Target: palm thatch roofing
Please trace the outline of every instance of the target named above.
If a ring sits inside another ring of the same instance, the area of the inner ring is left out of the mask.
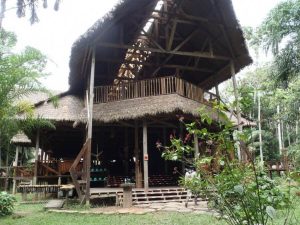
[[[33,117],[36,118],[41,118],[56,122],[73,122],[77,120],[78,119],[78,115],[80,114],[84,107],[83,99],[80,97],[75,95],[71,95],[67,93],[63,93],[57,96],[58,98],[57,103],[53,102],[52,99],[47,99],[36,104],[35,103],[35,108],[33,113]],[[19,117],[24,118],[26,118],[25,117],[24,113]]]
[[[136,75],[136,79],[143,79],[147,77],[173,75],[179,72],[181,77],[207,90],[231,77],[230,62],[233,61],[236,73],[252,62],[244,39],[242,30],[236,18],[231,0],[175,0],[167,1],[170,5],[168,12],[153,12],[159,0],[122,0],[112,11],[98,21],[74,43],[71,51],[69,80],[70,90],[74,92],[83,91],[87,82],[91,60],[91,49],[95,49],[96,63],[95,86],[111,85],[118,74],[128,52],[127,46],[132,46],[141,36],[142,29],[151,17],[159,24],[143,36],[153,51]],[[165,32],[172,33],[172,27],[175,31],[172,41],[171,47],[167,51]],[[180,52],[187,52],[187,56],[175,53],[175,47],[180,45]],[[155,41],[151,41],[155,35],[154,31],[159,34]],[[199,53],[203,53],[204,57],[195,56]],[[166,66],[166,62],[171,65]]]
[[[50,94],[54,96],[61,94],[61,92],[57,91],[55,91],[51,90],[50,93],[47,93],[42,91],[32,92],[24,96],[19,100],[22,102],[27,102],[33,105],[39,104],[40,103],[49,100]]]
[[[11,143],[17,145],[27,145],[31,144],[31,141],[26,134],[21,131],[19,132],[15,135],[13,137],[11,140]]]
[[[129,120],[134,120],[147,118],[162,117],[173,119],[177,115],[188,115],[194,117],[199,117],[199,109],[202,108],[211,116],[213,120],[217,121],[222,119],[218,113],[212,111],[211,107],[205,104],[202,104],[198,102],[181,96],[177,94],[172,94],[168,95],[163,95],[132,99],[125,100],[99,104],[95,104],[93,110],[93,118],[94,122],[99,123],[111,123]],[[88,109],[84,108],[81,113],[78,122],[86,123],[87,119],[87,110]],[[236,117],[228,112],[226,116],[231,119],[234,124],[237,124],[237,120]],[[241,122],[245,125],[250,125],[248,120],[244,119]]]
[[[174,119],[176,115],[187,115],[193,117],[199,117],[199,108],[203,108],[206,112],[210,114],[213,120],[222,120],[217,113],[213,112],[210,106],[187,98],[177,94],[170,94],[168,95],[164,95],[139,98],[125,100],[99,104],[94,104],[93,111],[93,120],[95,124],[104,124],[117,123],[123,121],[159,117]],[[85,106],[82,98],[76,95],[66,93],[63,95],[59,96],[57,108],[51,101],[46,101],[35,106],[34,117],[38,118],[39,117],[50,120],[54,122],[71,122],[77,125],[86,123],[88,118],[87,108]],[[237,124],[237,119],[234,113],[227,112],[226,115],[234,124]],[[245,126],[255,125],[256,124],[244,118],[243,117],[241,123]]]

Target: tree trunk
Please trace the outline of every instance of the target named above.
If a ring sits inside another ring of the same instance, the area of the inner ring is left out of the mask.
[[[280,119],[278,119],[277,122],[277,129],[278,135],[279,151],[280,156],[282,153],[282,147],[283,149],[282,143],[282,139],[281,134],[282,136],[281,127]],[[280,107],[278,104],[277,109],[277,114],[279,117],[280,111]]]
[[[260,153],[260,157],[262,167],[263,165],[263,161],[264,163],[263,156],[262,141],[262,137],[261,122],[261,105],[260,96],[258,92],[258,117],[259,133],[259,137]]]
[[[291,144],[290,133],[289,124],[287,124],[286,127],[287,133],[288,143],[289,147]]]
[[[232,80],[233,83],[234,93],[236,104],[236,109],[237,117],[238,129],[240,133],[243,130],[241,122],[241,115],[239,103],[239,98],[238,94],[237,85],[234,62],[232,61],[231,60],[230,64]],[[246,161],[246,157],[247,158],[245,153],[245,149],[242,148],[243,144],[240,140],[240,147],[238,150],[238,157],[239,161]]]

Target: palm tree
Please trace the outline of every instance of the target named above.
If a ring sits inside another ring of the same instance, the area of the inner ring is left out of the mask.
[[[33,24],[37,22],[39,22],[38,14],[37,13],[38,6],[41,2],[42,3],[44,8],[47,8],[48,6],[48,0],[16,0],[16,4],[17,14],[18,17],[25,17],[26,15],[26,9],[29,9],[30,11],[30,23]],[[5,15],[6,7],[7,0],[1,0],[0,9],[0,30],[2,27],[2,22]],[[54,1],[54,5],[53,6],[55,11],[58,11],[60,3],[61,0],[52,0]]]

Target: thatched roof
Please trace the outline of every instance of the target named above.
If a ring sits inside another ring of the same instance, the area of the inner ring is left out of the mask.
[[[20,131],[20,133],[19,131],[16,135],[15,134],[11,140],[11,143],[17,145],[26,145],[31,144],[31,140],[29,139],[27,135]]]
[[[88,52],[92,46],[96,52],[96,67],[95,86],[111,84],[117,75],[121,65],[120,60],[124,60],[126,53],[126,49],[121,49],[100,46],[99,43],[108,43],[118,44],[121,38],[124,45],[132,46],[141,32],[141,28],[145,25],[157,4],[157,0],[123,0],[109,13],[103,18],[99,20],[84,34],[73,44],[70,61],[70,71],[69,82],[71,91],[82,91],[86,82],[82,82],[88,76],[91,58]],[[224,0],[220,1],[212,0],[171,0],[177,4],[182,4],[182,9],[189,17],[190,23],[178,23],[176,30],[177,36],[183,38],[175,43],[177,45],[194,31],[199,28],[199,32],[192,36],[187,44],[180,49],[186,52],[200,52],[204,47],[204,52],[209,52],[209,48],[204,43],[210,39],[213,55],[219,55],[233,59],[236,71],[237,72],[252,62],[244,39],[242,30],[236,18],[231,0]],[[209,89],[215,85],[220,83],[231,77],[230,70],[228,66],[229,61],[218,60],[210,58],[202,58],[197,62],[197,66],[198,71],[181,71],[181,77],[198,85],[205,89]],[[169,54],[164,54],[154,53],[147,59],[147,63],[157,63],[157,66],[144,66],[142,73],[144,77],[151,76],[154,70],[159,69],[157,76],[175,75],[175,68],[159,68],[164,61],[168,58]],[[195,61],[189,62],[191,57],[187,56],[174,56],[167,62],[172,65],[187,66],[188,62],[192,67]],[[165,27],[162,23],[158,28],[162,34]],[[157,40],[159,45],[164,46],[165,40]],[[125,29],[123,34],[119,32],[121,26]],[[201,71],[202,68],[210,72]],[[84,72],[85,67],[89,68]],[[106,60],[113,60],[109,62]]]
[[[44,92],[40,91],[36,92],[33,92],[23,96],[22,97],[19,101],[26,102],[28,102],[33,105],[38,104],[45,101],[49,100],[50,96],[49,93]],[[58,95],[62,93],[58,91],[54,91],[52,90],[50,91],[51,95]]]
[[[176,116],[177,114],[182,115],[189,115],[195,117],[199,117],[199,108],[202,107],[211,115],[214,120],[222,119],[217,116],[217,113],[213,113],[211,107],[205,104],[202,104],[198,102],[181,96],[177,94],[171,94],[169,95],[165,95],[146,97],[106,103],[98,104],[94,104],[93,113],[93,118],[94,122],[99,123],[110,123],[123,121],[140,119],[158,117],[162,116],[171,118],[172,115]],[[76,122],[87,122],[87,112],[86,108],[81,111],[79,120]],[[232,123],[237,124],[237,119],[232,115],[228,111],[227,116],[234,122]],[[245,125],[249,125],[247,120],[243,119],[242,123]]]
[[[67,94],[66,95],[58,96],[59,97],[57,106],[50,101],[45,101],[38,104],[36,104],[34,111],[34,117],[39,117],[53,121],[60,122],[66,121],[67,122],[73,122],[77,120],[80,113],[83,110],[84,106],[83,100],[79,97],[75,95],[71,95]]]
[[[204,107],[214,120],[220,119],[216,113],[213,113],[211,107],[205,104],[202,104],[198,102],[181,96],[177,94],[171,94],[169,95],[163,95],[132,99],[99,104],[94,104],[93,109],[93,121],[97,124],[101,124],[119,122],[129,120],[141,119],[159,117],[170,117],[178,115],[188,115],[194,117],[200,116],[198,112],[200,107]],[[50,101],[46,101],[42,104],[36,104],[34,112],[34,117],[39,117],[50,120],[54,122],[75,122],[75,124],[83,123],[87,123],[87,109],[85,108],[83,99],[75,95],[67,94],[66,95],[60,96],[58,100],[58,108]],[[234,114],[227,112],[226,114],[234,124],[237,124],[237,119]],[[242,124],[247,126],[256,124],[244,118],[242,118]]]

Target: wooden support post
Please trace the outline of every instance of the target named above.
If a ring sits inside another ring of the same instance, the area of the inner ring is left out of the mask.
[[[19,146],[16,146],[16,149],[15,160],[13,164],[14,168],[13,181],[13,188],[12,193],[15,194],[16,194],[16,181],[17,183],[16,179],[17,173],[18,160],[19,150]]]
[[[40,143],[40,131],[38,128],[36,136],[35,156],[35,165],[34,170],[33,185],[36,185],[37,184],[38,168],[38,158]]]
[[[194,145],[195,151],[194,156],[196,161],[199,157],[199,146],[198,137],[195,133],[194,135]]]
[[[95,53],[94,49],[92,54],[91,71],[90,78],[89,97],[89,112],[88,131],[88,140],[90,140],[88,146],[86,154],[86,187],[85,194],[86,204],[89,205],[90,203],[90,178],[91,158],[92,138],[92,129],[93,123],[92,125],[93,119],[93,107],[94,91],[94,87],[95,67]]]
[[[236,110],[237,116],[238,130],[241,131],[242,131],[241,116],[239,104],[239,100],[237,88],[237,83],[236,79],[235,68],[233,60],[231,60],[230,65],[232,80],[233,84],[234,92],[236,103]],[[240,147],[238,149],[238,158],[240,162],[242,159],[241,148],[241,144],[240,142]]]
[[[217,84],[215,87],[216,96],[219,98],[220,98],[219,88]],[[219,100],[219,99],[218,98],[218,100]]]
[[[141,164],[140,155],[139,151],[138,138],[138,123],[139,122],[135,121],[134,134],[134,148],[135,166],[135,172],[136,188],[142,188],[142,181]]]
[[[7,192],[9,188],[9,158],[10,146],[9,144],[8,149],[6,153],[6,173],[5,186],[4,188]]]
[[[179,122],[179,136],[181,140],[184,140],[184,130],[183,123],[181,122]],[[181,172],[183,175],[185,171],[185,167],[184,163],[181,163]]]
[[[146,121],[143,121],[143,153],[144,169],[144,187],[145,191],[147,191],[149,187],[148,178],[148,142],[147,137],[148,139],[147,130],[147,125]]]
[[[128,175],[129,169],[129,153],[128,138],[128,129],[126,126],[124,129],[124,154],[125,166],[124,164],[125,169],[124,167],[125,170],[125,174]]]
[[[166,131],[166,127],[163,127],[163,146],[166,146],[167,144]],[[165,173],[167,176],[168,172],[168,162],[166,159],[164,162],[164,167]]]

